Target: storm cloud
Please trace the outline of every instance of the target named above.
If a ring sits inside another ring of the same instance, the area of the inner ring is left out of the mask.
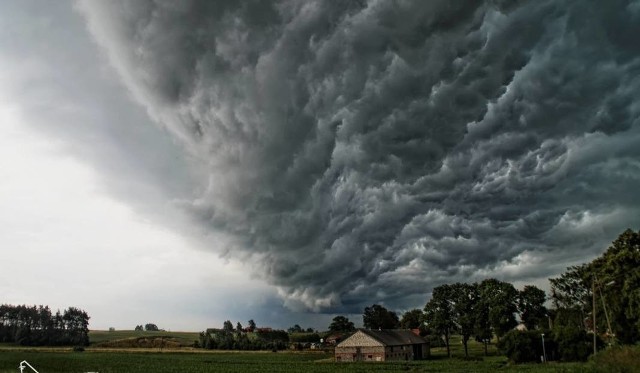
[[[277,287],[288,308],[318,311],[360,311],[363,305],[381,302],[397,308],[423,305],[430,290],[441,283],[496,277],[510,281],[529,281],[557,274],[568,265],[583,262],[600,253],[620,231],[640,225],[640,46],[635,39],[640,33],[640,1],[632,1],[248,1],[139,1],[79,2],[89,28],[130,91],[154,120],[177,139],[200,176],[191,179],[193,198],[176,201],[201,229],[230,237],[223,248],[211,243],[221,254],[251,262],[256,274]]]

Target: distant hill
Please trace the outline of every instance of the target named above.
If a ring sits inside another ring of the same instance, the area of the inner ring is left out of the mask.
[[[167,348],[190,347],[199,339],[199,333],[195,332],[179,332],[157,331],[145,331],[123,330],[110,331],[100,330],[91,330],[89,333],[90,342],[92,347],[127,348]]]

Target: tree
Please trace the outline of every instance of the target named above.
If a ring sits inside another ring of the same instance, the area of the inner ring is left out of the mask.
[[[254,332],[256,328],[256,324],[254,320],[252,319],[248,321],[248,328],[249,332]]]
[[[498,338],[502,337],[505,333],[513,329],[517,324],[516,318],[518,293],[512,284],[494,279],[485,279],[478,286],[481,305],[480,303],[479,307],[484,307],[488,312],[488,319],[493,332]]]
[[[474,332],[475,338],[478,342],[482,342],[484,346],[484,350],[485,356],[488,355],[488,343],[491,339],[493,335],[491,324],[489,318],[489,307],[488,302],[484,302],[480,295],[479,291],[479,299],[476,305],[475,312],[475,319]]]
[[[588,269],[591,275],[587,280],[591,285],[595,284],[598,301],[596,312],[600,312],[599,320],[605,321],[608,316],[615,336],[623,343],[633,344],[640,341],[640,290],[640,239],[640,231],[636,232],[628,229],[615,239],[605,253],[589,264]],[[599,330],[607,330],[602,326],[598,326]]]
[[[134,330],[137,331],[143,331],[144,329],[145,328],[141,325],[136,325]]]
[[[223,330],[226,332],[233,332],[234,329],[231,321],[230,320],[226,320],[223,324]]]
[[[571,267],[557,278],[551,279],[551,298],[553,302],[556,325],[560,327],[576,324],[576,319],[581,319],[584,330],[593,329],[593,318],[594,306],[592,302],[594,298],[593,289],[596,289],[595,297],[597,301],[595,305],[596,328],[599,333],[607,330],[610,323],[613,334],[620,342],[631,344],[640,341],[640,294],[637,290],[640,286],[640,233],[629,229],[618,236],[601,256],[589,263],[578,266]]]
[[[456,283],[451,286],[451,292],[450,294],[453,307],[452,306],[454,321],[458,332],[462,337],[462,341],[464,346],[465,354],[468,358],[468,340],[475,331],[476,319],[476,309],[479,299],[478,285],[476,284]]]
[[[400,327],[406,329],[419,329],[424,330],[424,314],[422,310],[418,309],[414,309],[404,313],[400,321]]]
[[[453,309],[450,301],[452,292],[452,289],[450,285],[444,284],[433,289],[432,293],[432,297],[426,305],[424,309],[425,313],[425,321],[428,327],[437,333],[443,336],[447,350],[447,355],[451,357],[449,341],[450,335],[455,326],[453,318]]]
[[[144,328],[146,332],[147,331],[159,331],[159,329],[157,325],[152,323],[147,323]]]
[[[547,310],[544,304],[546,300],[546,293],[537,287],[532,285],[526,285],[518,294],[518,310],[520,314],[520,318],[528,330],[533,330],[542,327],[547,315]]]
[[[334,332],[350,332],[355,330],[354,322],[349,321],[348,317],[342,316],[335,316],[329,326],[329,331]]]
[[[384,307],[377,304],[375,304],[370,307],[365,307],[363,315],[363,324],[365,328],[374,329],[392,329],[397,327],[399,323],[398,317],[396,313],[388,310]]]
[[[89,345],[89,338],[88,334],[89,330],[88,326],[89,324],[89,315],[84,311],[74,307],[70,307],[66,310],[65,310],[62,316],[65,326],[66,332],[69,337],[69,343],[76,345]]]
[[[288,331],[288,333],[300,333],[304,332],[303,328],[300,325],[296,324],[294,326],[289,328]]]
[[[236,328],[236,332],[241,333],[243,330],[243,328],[240,322],[237,322]]]

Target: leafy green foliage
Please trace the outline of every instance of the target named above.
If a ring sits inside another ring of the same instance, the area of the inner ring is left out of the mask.
[[[453,293],[452,285],[444,284],[433,289],[432,297],[425,306],[425,320],[428,328],[443,336],[448,356],[450,356],[449,338],[456,325],[455,325],[453,317],[453,307],[450,301]]]
[[[556,310],[556,325],[565,326],[583,324],[582,329],[592,329],[594,287],[596,300],[595,311],[598,332],[602,333],[608,330],[610,324],[613,333],[620,342],[627,344],[640,342],[640,292],[636,289],[640,289],[640,232],[626,230],[613,242],[606,252],[592,262],[579,266],[571,267],[558,278],[550,279],[552,293],[551,297]],[[573,315],[573,320],[567,317]],[[587,320],[586,325],[582,320]]]
[[[539,362],[540,360],[540,356],[543,356],[541,337],[540,333],[535,331],[524,331],[512,330],[504,335],[502,339],[498,343],[498,349],[514,363]]]
[[[458,332],[461,336],[465,351],[465,356],[468,356],[468,340],[475,331],[476,317],[476,308],[479,302],[478,286],[474,284],[456,283],[451,286],[451,297],[454,320]]]
[[[518,298],[518,293],[512,284],[494,279],[485,279],[478,286],[479,289],[480,303],[479,307],[486,309],[481,312],[487,312],[488,316],[488,320],[494,334],[500,338],[506,333],[514,328],[517,324],[515,316],[517,309],[516,303]]]
[[[153,323],[147,323],[146,325],[145,323],[144,330],[147,331],[159,331],[159,329],[157,325]]]
[[[599,353],[593,358],[591,362],[594,372],[599,373],[608,373],[612,372],[623,373],[633,373],[638,371],[638,367],[640,363],[640,346],[618,346],[606,350]]]
[[[418,309],[414,309],[408,311],[403,314],[400,323],[400,327],[404,329],[421,329],[421,332],[424,331],[424,314],[422,310]]]
[[[62,313],[58,311],[53,315],[48,306],[28,306],[24,305],[14,306],[5,304],[0,306],[0,342],[8,342],[28,346],[61,345],[85,345],[89,344],[88,330],[89,316],[85,311],[71,306]]]
[[[557,345],[557,358],[562,361],[586,361],[593,351],[593,337],[585,331],[580,329],[568,327],[559,327],[554,329],[553,334],[553,339]],[[602,341],[597,341],[597,345],[602,345]]]
[[[395,312],[387,310],[386,308],[377,304],[375,304],[370,307],[365,307],[363,315],[363,324],[365,328],[374,329],[392,329],[397,328],[399,324],[399,320],[397,315]]]
[[[350,321],[347,317],[343,316],[337,316],[333,318],[333,319],[328,329],[332,332],[350,332],[355,330],[354,323]]]
[[[544,304],[546,300],[546,293],[537,287],[532,285],[526,285],[518,294],[518,310],[522,321],[528,330],[533,330],[542,327],[547,315],[547,310]]]
[[[231,331],[223,329],[208,329],[199,335],[198,345],[205,349],[232,350],[271,350],[273,351],[285,349],[289,340],[289,335],[286,331],[280,330],[259,330],[253,333],[239,332],[232,329]]]
[[[253,332],[256,328],[256,324],[254,320],[252,319],[248,321],[248,330],[249,332]]]

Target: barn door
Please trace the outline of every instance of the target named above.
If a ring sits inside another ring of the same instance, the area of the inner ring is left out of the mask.
[[[356,361],[363,361],[363,357],[361,349],[361,347],[356,347]]]

